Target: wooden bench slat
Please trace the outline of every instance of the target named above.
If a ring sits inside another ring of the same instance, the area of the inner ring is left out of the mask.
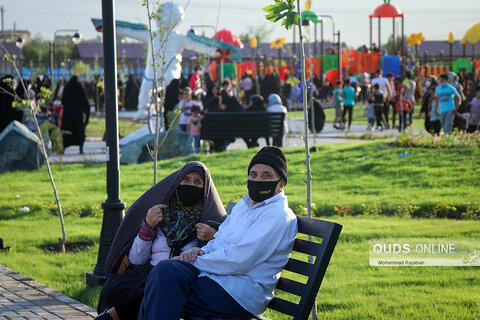
[[[276,288],[285,292],[300,296],[304,295],[306,290],[306,285],[300,282],[292,280],[287,278],[281,277],[278,282]]]
[[[293,251],[299,252],[310,255],[315,256],[317,256],[319,252],[321,249],[321,244],[305,240],[299,239],[295,239],[294,245],[293,247]]]
[[[310,263],[296,259],[290,258],[284,269],[308,277],[307,283],[302,283],[282,277],[278,280],[277,289],[300,297],[298,304],[276,297],[270,301],[268,308],[287,315],[293,317],[293,320],[306,320],[308,319],[317,294],[342,228],[342,226],[333,222],[325,221],[320,220],[297,215],[298,227],[298,232],[316,237],[313,241],[309,241],[296,238],[293,249],[294,251],[315,257],[315,263]],[[229,214],[235,203],[229,203],[226,210]],[[261,317],[262,320],[271,320],[266,318]],[[215,320],[213,319],[203,319],[206,320]]]
[[[331,235],[332,231],[333,224],[328,224],[321,220],[317,219],[313,219],[303,216],[297,215],[298,232],[304,234],[322,238],[327,238]]]
[[[314,265],[310,263],[291,258],[290,258],[288,262],[285,266],[284,269],[292,272],[306,276],[309,276],[313,270],[314,269]]]
[[[296,304],[286,300],[280,298],[274,297],[270,302],[268,306],[268,308],[288,315],[293,317],[297,314],[299,306]]]

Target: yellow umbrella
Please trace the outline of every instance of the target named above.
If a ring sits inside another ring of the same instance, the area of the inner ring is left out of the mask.
[[[475,25],[468,30],[467,31],[462,39],[462,42],[466,42],[467,41],[471,43],[471,44],[475,44],[480,41],[480,23],[479,23]]]

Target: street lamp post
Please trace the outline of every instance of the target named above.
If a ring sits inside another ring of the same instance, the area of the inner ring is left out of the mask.
[[[341,63],[342,58],[341,49],[342,49],[341,44],[341,40],[340,31],[337,32],[338,40],[338,77],[339,81],[343,81],[343,74]]]
[[[58,33],[74,32],[74,34],[72,37],[72,41],[76,44],[80,43],[81,41],[81,35],[79,34],[77,29],[59,29],[54,32],[53,41],[49,43],[50,57],[50,73],[52,83],[53,81],[53,76],[54,78],[53,70],[55,67],[55,60],[54,62],[55,56],[55,41]]]
[[[322,18],[321,19],[321,53],[322,57],[321,64],[321,73],[322,77],[321,78],[323,84],[323,74],[324,68],[323,70],[324,58],[324,35],[323,37],[324,29],[323,31],[324,26],[323,22],[325,18],[330,19],[332,24],[332,41],[334,44],[336,33],[335,34],[336,23],[334,17],[330,15],[317,15]]]
[[[104,62],[105,96],[106,146],[107,157],[106,161],[107,169],[106,181],[107,191],[107,200],[102,205],[104,212],[99,243],[99,249],[97,261],[94,270],[86,274],[86,282],[89,287],[95,287],[101,285],[105,282],[105,262],[112,243],[124,215],[125,204],[120,198],[120,181],[119,158],[118,129],[118,111],[117,88],[117,58],[115,42],[116,34],[114,20],[115,22],[114,0],[102,0],[103,40]]]

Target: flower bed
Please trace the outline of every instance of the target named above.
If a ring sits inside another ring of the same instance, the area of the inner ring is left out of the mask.
[[[397,147],[414,147],[438,149],[449,148],[480,148],[480,134],[478,131],[474,133],[466,133],[463,131],[456,131],[449,135],[442,134],[428,135],[419,134],[413,135],[409,132],[404,133],[392,139],[392,143],[390,145]]]

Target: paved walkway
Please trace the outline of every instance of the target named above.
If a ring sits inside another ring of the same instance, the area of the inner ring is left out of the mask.
[[[79,154],[79,147],[73,146],[66,148],[63,156],[52,154],[49,158],[52,163],[58,162],[67,163],[104,163],[106,160],[106,146],[104,141],[98,137],[87,137],[84,147],[84,154]],[[323,130],[314,137],[310,132],[309,137],[309,146],[317,145],[342,143],[355,141],[358,142],[361,140],[351,138],[358,137],[367,132],[367,125],[352,125],[351,129],[348,133],[335,129],[331,123],[325,123]],[[304,130],[303,119],[288,119],[289,132],[284,142],[284,147],[303,147],[304,143],[302,138]],[[239,137],[235,142],[230,144],[227,148],[227,151],[247,148],[246,143]],[[373,133],[382,136],[398,135],[398,130],[393,129],[382,131],[377,131]],[[266,145],[265,139],[259,137],[258,142],[261,148]],[[126,119],[131,114],[123,114]],[[414,130],[416,133],[422,130]]]
[[[96,310],[64,295],[59,292],[48,287],[10,269],[0,265],[0,320],[15,320],[19,319],[40,320],[58,320],[62,319],[75,320],[86,320],[93,319],[96,315]]]

